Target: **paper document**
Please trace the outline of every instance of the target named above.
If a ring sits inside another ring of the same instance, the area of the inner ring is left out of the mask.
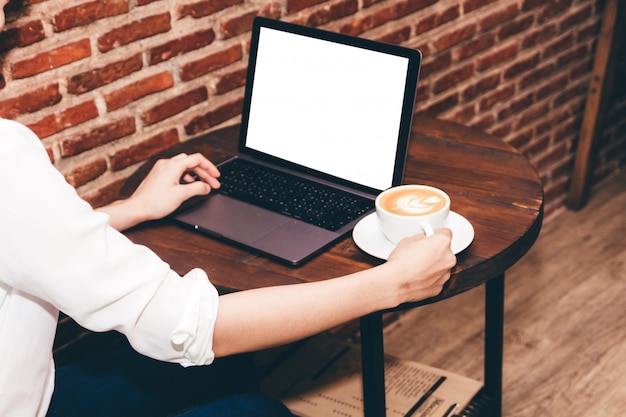
[[[326,417],[330,416],[363,417],[363,401],[361,371],[361,356],[359,347],[352,345],[326,334],[322,334],[310,339],[299,348],[262,381],[261,390],[280,399],[299,417]],[[481,382],[412,361],[403,360],[386,354],[385,359],[385,380],[387,417],[446,417],[447,413],[455,404],[459,404],[458,411],[462,410],[482,387]]]

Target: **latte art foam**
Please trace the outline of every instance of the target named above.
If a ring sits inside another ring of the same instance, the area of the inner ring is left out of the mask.
[[[380,201],[381,205],[385,210],[395,214],[407,216],[418,216],[432,214],[444,208],[446,204],[446,200],[444,196],[434,191],[419,189],[410,189],[408,190],[399,190],[396,192],[389,193]]]

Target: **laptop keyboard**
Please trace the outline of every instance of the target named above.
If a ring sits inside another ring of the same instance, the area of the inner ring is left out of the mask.
[[[363,214],[373,209],[373,202],[367,199],[304,179],[293,176],[286,173],[241,159],[236,159],[220,167],[220,181],[222,185],[218,191],[244,201],[263,207],[324,228],[331,231],[337,230]]]

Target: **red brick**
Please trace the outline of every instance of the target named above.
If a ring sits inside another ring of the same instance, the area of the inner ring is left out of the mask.
[[[395,44],[398,45],[403,43],[410,39],[411,33],[411,29],[408,25],[397,29],[392,32],[386,34],[376,38],[374,40],[385,43]]]
[[[108,52],[115,48],[132,43],[139,40],[148,38],[160,33],[168,32],[171,28],[171,17],[169,13],[162,13],[162,14],[150,16],[133,22],[114,29],[98,37],[98,49],[102,52]]]
[[[374,13],[370,13],[358,16],[356,16],[340,27],[338,32],[354,36],[356,36],[366,31],[379,26],[393,19],[395,15],[390,7],[378,10]]]
[[[503,8],[495,11],[484,17],[480,19],[479,24],[479,30],[485,31],[503,23],[511,20],[517,16],[519,12],[518,4],[511,4]]]
[[[549,120],[545,125],[542,123],[538,124],[535,129],[538,135],[541,135],[550,133],[554,127],[558,125],[572,117],[572,115],[569,109],[553,109],[549,115]]]
[[[428,78],[437,73],[448,71],[451,65],[452,61],[451,51],[447,50],[440,54],[436,55],[432,58],[425,58],[420,71],[420,78],[424,79]]]
[[[488,132],[491,127],[496,123],[495,117],[491,114],[489,113],[484,115],[484,116],[473,122],[469,125],[470,127],[483,131]]]
[[[528,139],[522,148],[522,146],[515,146],[522,151],[525,156],[529,159],[531,159],[546,151],[550,145],[550,139],[547,135],[542,137],[531,142]],[[515,147],[514,141],[512,141],[511,144]],[[522,136],[521,134],[517,136]],[[527,138],[524,136],[525,140]],[[532,137],[532,135],[528,135]]]
[[[99,126],[67,137],[60,142],[61,155],[64,157],[76,155],[83,152],[132,134],[136,131],[135,120],[133,117],[128,117]]]
[[[462,27],[454,29],[442,35],[436,40],[434,41],[434,45],[438,51],[444,50],[461,42],[472,37],[476,32],[476,26],[473,22]]]
[[[563,51],[568,49],[572,47],[574,40],[573,34],[569,33],[562,37],[563,38],[558,39],[545,47],[542,53],[542,58],[546,59],[559,54]]]
[[[10,98],[4,100],[0,100],[0,117],[7,118],[13,118],[26,113],[32,113],[42,109],[56,104],[60,102],[62,98],[58,84],[55,83],[38,89],[27,92],[19,96]]]
[[[570,8],[572,4],[572,0],[552,0],[548,2],[543,2],[545,5],[537,17],[538,23],[543,23],[547,20],[551,19],[566,12]]]
[[[480,112],[491,108],[498,103],[512,97],[515,93],[515,89],[513,85],[507,85],[489,94],[484,96],[480,101],[479,106]]]
[[[178,17],[182,19],[183,18],[189,16],[196,18],[207,16],[224,9],[237,5],[243,5],[243,0],[205,0],[189,4],[182,5],[178,7]]]
[[[105,184],[105,185],[81,195],[82,198],[95,208],[101,207],[111,203],[119,199],[120,193],[127,179],[121,179]]]
[[[172,74],[168,71],[164,71],[144,78],[105,95],[104,98],[109,111],[122,107],[131,102],[143,97],[171,88],[174,84],[174,80]]]
[[[398,4],[399,10],[398,14],[402,16],[422,10],[438,2],[436,0],[406,0]]]
[[[529,107],[534,103],[534,99],[532,93],[519,98],[509,104],[508,107],[498,112],[498,120],[501,121],[508,119],[509,117],[516,116],[521,112]]]
[[[150,49],[148,53],[149,57],[149,64],[152,65],[169,59],[175,56],[194,50],[200,49],[211,44],[215,39],[215,32],[211,29],[206,29],[179,38]]]
[[[187,81],[201,76],[241,60],[243,56],[243,52],[239,44],[236,44],[228,48],[206,57],[183,65],[180,70],[180,76],[182,80]]]
[[[513,128],[511,123],[500,123],[499,125],[490,131],[490,135],[491,134],[496,137],[500,138],[504,138],[510,134],[512,132]],[[495,123],[495,118],[492,124]]]
[[[59,123],[63,128],[67,128],[75,126],[98,117],[98,110],[94,101],[90,100],[68,108],[60,112],[58,117]]]
[[[572,80],[589,75],[590,71],[592,70],[593,64],[593,56],[588,56],[584,58],[586,59],[581,59],[577,64],[572,67],[569,73]],[[619,92],[619,87],[618,90]]]
[[[442,25],[455,19],[459,17],[460,15],[459,5],[452,5],[447,9],[442,12],[439,16],[438,21],[438,26]]]
[[[561,160],[566,155],[567,151],[567,146],[565,143],[561,143],[556,146],[552,146],[547,153],[540,157],[535,160],[535,167],[540,170],[552,164]]]
[[[570,64],[579,62],[586,57],[590,56],[590,52],[587,45],[580,45],[580,46],[565,52],[557,58],[557,66],[560,68],[564,67]]]
[[[550,176],[553,178],[553,182],[557,182],[556,179],[559,178],[564,178],[560,181],[565,181],[569,182],[569,175],[572,171],[573,155],[565,158],[561,161],[553,165],[551,168]]]
[[[501,40],[503,40],[526,30],[531,27],[534,22],[534,16],[527,16],[518,20],[507,23],[502,26],[497,32],[498,38]]]
[[[568,119],[564,124],[561,124],[553,133],[553,144],[557,144],[565,142],[568,142],[579,134],[581,121],[577,118]]]
[[[475,106],[472,104],[460,109],[453,114],[448,120],[458,123],[464,123],[468,121],[473,118],[476,114]]]
[[[428,16],[421,19],[416,23],[415,27],[415,31],[417,35],[427,32],[433,29],[437,26],[437,14],[432,14]]]
[[[99,157],[94,160],[91,160],[75,168],[64,176],[68,183],[74,187],[79,187],[97,178],[107,171],[107,163],[105,159],[101,157]]]
[[[495,45],[495,36],[491,33],[485,33],[477,38],[465,42],[458,47],[458,59],[461,60],[468,58],[482,51],[490,48]]]
[[[528,57],[517,61],[508,67],[504,70],[503,75],[505,79],[511,79],[519,76],[525,72],[529,71],[536,67],[539,63],[541,61],[538,53]]]
[[[560,90],[563,92],[557,96],[554,100],[554,106],[560,106],[573,99],[584,97],[588,89],[588,86],[586,82],[579,82],[569,86],[564,90]]]
[[[98,117],[98,110],[94,101],[90,100],[68,108],[45,117],[34,123],[28,125],[40,138],[44,138],[60,132],[66,129],[80,124]]]
[[[595,19],[592,23],[582,27],[577,30],[576,42],[579,43],[589,40],[594,40],[598,34],[600,30],[600,21]]]
[[[547,64],[536,68],[532,70],[529,74],[525,75],[520,79],[519,83],[520,89],[532,88],[533,87],[540,84],[544,80],[551,76],[556,71],[556,65],[553,63],[549,63]]]
[[[81,94],[111,83],[141,69],[143,65],[141,54],[137,54],[124,60],[115,62],[100,68],[96,68],[73,76],[68,80],[68,92],[71,94]]]
[[[523,49],[530,48],[542,43],[546,42],[551,39],[556,35],[556,27],[553,23],[549,25],[545,25],[534,31],[524,34],[523,39],[521,44]]]
[[[55,114],[51,114],[46,116],[34,123],[26,124],[38,137],[42,139],[46,137],[50,136],[62,130],[58,122]]]
[[[577,11],[565,17],[560,23],[559,27],[561,34],[569,30],[573,27],[579,23],[589,19],[592,13],[592,5],[587,5],[589,6],[584,7]]]
[[[206,87],[200,87],[170,99],[161,101],[161,103],[142,113],[141,118],[146,125],[154,124],[181,112],[195,105],[207,100],[208,94]]]
[[[466,0],[464,1],[463,2],[463,7],[464,13],[468,13],[469,12],[485,6],[496,1],[497,0]]]
[[[46,39],[43,25],[40,20],[34,20],[23,25],[5,30],[0,37],[0,53],[18,47],[25,47]]]
[[[111,157],[111,170],[118,171],[149,158],[175,145],[180,142],[177,130],[173,128],[157,134],[151,137],[146,140],[116,151]]]
[[[519,150],[523,152],[523,149],[532,141],[533,135],[531,130],[526,130],[513,135],[515,136],[507,138],[507,143]]]
[[[517,124],[518,122],[518,129],[521,129],[537,120],[542,118],[549,114],[550,109],[548,103],[542,103],[532,107],[522,112],[518,117]]]
[[[567,75],[562,75],[552,81],[541,88],[536,92],[536,96],[538,100],[542,100],[554,94],[564,92],[570,82],[570,81]]]
[[[483,95],[488,92],[492,90],[500,85],[500,74],[492,74],[482,79],[470,86],[465,89],[462,93],[462,97],[465,102],[472,101],[477,97]]]
[[[57,13],[53,16],[52,21],[55,31],[60,32],[77,27],[84,26],[95,21],[108,17],[124,14],[128,12],[128,4],[127,0],[96,0],[87,2],[68,8]]]
[[[189,135],[193,135],[209,129],[235,117],[241,114],[243,104],[243,100],[240,98],[224,104],[202,115],[193,118],[185,127],[185,132]]]
[[[546,4],[545,0],[524,0],[522,3],[522,11],[530,11],[534,9],[542,6]]]
[[[362,0],[363,7],[364,9],[381,2],[384,0]]]
[[[243,68],[233,71],[229,72],[220,76],[215,86],[215,92],[218,94],[223,94],[245,85],[247,70],[247,68]]]
[[[438,78],[435,82],[433,86],[433,92],[436,94],[440,93],[459,84],[459,83],[468,79],[473,76],[475,71],[473,62],[460,67],[455,69],[449,72]]]
[[[339,2],[319,9],[309,15],[304,24],[308,26],[321,26],[328,23],[356,13],[358,10],[358,0],[342,0]],[[381,12],[386,14],[386,11]]]
[[[421,109],[416,112],[417,115],[423,115],[436,116],[457,106],[459,102],[458,94],[454,93],[437,101],[427,105],[425,109]]]
[[[300,11],[318,4],[324,3],[324,0],[287,0],[287,13],[290,14]]]
[[[221,22],[221,29],[224,39],[227,39],[246,32],[250,31],[252,27],[252,23],[257,14],[256,12],[249,12],[242,15],[234,17],[225,21]]]
[[[518,47],[516,43],[511,43],[511,44],[504,46],[497,50],[482,57],[477,60],[477,70],[481,71],[485,71],[495,67],[499,66],[506,61],[510,60],[517,56],[518,51]]]
[[[15,62],[12,66],[12,74],[15,79],[25,78],[56,68],[75,62],[87,57],[91,56],[91,48],[89,39],[86,38],[75,42],[61,46],[55,49],[37,54],[33,57],[20,61]]]

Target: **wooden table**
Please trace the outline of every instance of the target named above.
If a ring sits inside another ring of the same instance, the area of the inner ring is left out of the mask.
[[[405,182],[430,184],[442,188],[452,199],[451,209],[468,219],[475,229],[475,238],[470,247],[457,256],[458,261],[450,280],[440,295],[432,299],[400,307],[411,308],[445,299],[486,283],[485,352],[485,380],[481,396],[489,398],[495,415],[501,415],[504,294],[504,273],[528,251],[539,234],[543,215],[543,191],[541,181],[525,157],[509,145],[485,133],[456,124],[432,119],[417,118],[413,124]],[[224,291],[243,290],[259,287],[321,280],[358,271],[382,262],[361,251],[348,236],[324,253],[300,267],[293,268],[181,228],[165,220],[143,224],[127,232],[127,236],[134,242],[148,246],[180,273],[199,267],[206,271],[216,286]],[[382,311],[361,319],[365,417],[385,416]],[[201,152],[216,163],[235,152],[239,126],[233,126],[176,146],[158,157],[170,156],[182,152]],[[130,178],[122,191],[122,196],[128,195],[145,175],[154,161],[149,161]]]

